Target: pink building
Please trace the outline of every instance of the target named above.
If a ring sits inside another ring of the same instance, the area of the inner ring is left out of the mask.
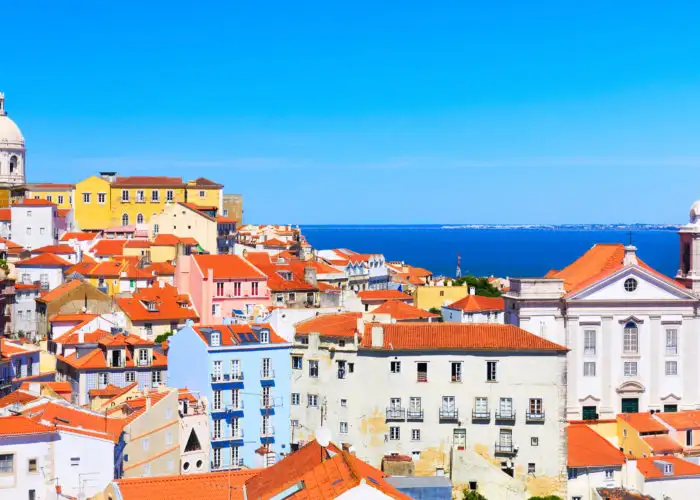
[[[240,256],[227,254],[211,255],[198,255],[180,256],[177,263],[175,283],[180,293],[189,294],[193,304],[199,315],[201,324],[223,324],[223,317],[231,317],[235,315],[234,310],[241,311],[247,315],[252,315],[256,306],[270,306],[270,294],[267,284],[267,276],[262,272]]]

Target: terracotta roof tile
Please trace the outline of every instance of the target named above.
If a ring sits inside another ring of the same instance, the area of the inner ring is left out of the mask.
[[[307,335],[310,333],[318,333],[322,336],[335,337],[353,337],[357,331],[358,321],[362,315],[361,313],[349,312],[350,313],[326,314],[322,315],[300,322],[295,325],[295,331],[297,335]]]
[[[16,404],[23,405],[36,400],[40,398],[38,395],[26,391],[22,389],[18,389],[0,398],[0,408],[4,408]]]
[[[674,477],[693,476],[700,476],[700,466],[678,457],[672,456],[654,456],[654,457],[637,458],[637,470],[647,479],[654,479]],[[673,470],[672,474],[664,474],[663,467],[664,462],[672,465]]]
[[[78,288],[82,285],[82,281],[77,279],[73,279],[62,284],[37,298],[36,300],[47,303],[52,301]]]
[[[396,300],[389,300],[370,312],[373,314],[389,314],[393,319],[400,320],[415,320],[440,317],[440,315],[421,309],[402,301]]]
[[[119,187],[186,187],[181,177],[153,176],[129,176],[127,177],[117,177],[113,183],[112,181],[112,186]]]
[[[60,400],[49,402],[45,404],[24,409],[22,413],[36,422],[54,426],[59,430],[64,430],[79,433],[84,433],[117,442],[126,423],[125,419],[117,418],[107,418],[102,414],[82,408],[77,407]]]
[[[180,243],[180,238],[172,234],[167,234],[159,233],[154,239],[152,243],[153,246],[174,246]]]
[[[36,256],[16,262],[15,266],[19,267],[28,266],[26,267],[39,266],[64,267],[68,268],[74,265],[73,264],[62,258],[52,253],[42,253]]]
[[[38,282],[36,283],[16,283],[15,285],[15,289],[18,290],[37,290],[40,288],[40,284]]]
[[[32,254],[50,253],[58,255],[67,254],[74,254],[75,250],[71,246],[67,245],[50,245],[30,250]]]
[[[197,255],[193,257],[202,272],[204,279],[207,279],[208,269],[212,269],[213,273],[214,279],[229,279],[233,278],[244,279],[259,279],[266,278],[265,274],[253,266],[240,256],[227,254],[220,255]]]
[[[62,183],[32,183],[27,185],[27,189],[30,191],[37,190],[48,190],[55,189],[66,190],[70,190],[76,187],[72,184]]]
[[[223,185],[215,182],[203,177],[199,177],[196,180],[188,182],[188,185],[193,185],[197,187],[210,188],[222,188]]]
[[[123,255],[123,248],[127,241],[128,240],[108,239],[103,239],[98,241],[91,248],[91,252],[100,257],[104,256]]]
[[[566,348],[530,333],[513,325],[467,323],[415,323],[405,322],[390,324],[366,324],[361,346],[365,348],[372,348],[372,327],[384,328],[384,348],[412,350],[413,349],[430,350],[449,349],[517,351],[544,351],[567,352]]]
[[[501,297],[488,297],[476,295],[467,295],[467,296],[445,307],[468,312],[495,311],[504,311],[504,299]]]
[[[617,419],[628,423],[628,424],[639,432],[662,432],[667,433],[668,429],[662,423],[657,420],[650,413],[626,413],[622,414],[618,414]]]
[[[0,417],[0,439],[14,436],[27,435],[52,434],[56,432],[53,427],[38,423],[24,416],[8,416],[4,417]]]
[[[133,239],[129,240],[125,243],[123,248],[148,248],[152,245],[151,244],[148,240],[140,239]]]
[[[681,453],[683,450],[683,446],[672,438],[672,437],[666,434],[657,435],[642,436],[642,440],[648,444],[653,454],[661,454],[666,452],[677,453]]]
[[[188,307],[182,307],[190,305],[188,299],[183,300],[178,291],[173,285],[164,284],[163,285],[146,288],[137,289],[131,298],[121,298],[116,300],[119,306],[132,321],[161,321],[184,320],[190,319],[197,320],[198,316],[195,310]],[[154,303],[156,310],[149,310],[145,303]]]
[[[413,300],[412,296],[403,293],[397,290],[365,290],[358,292],[358,296],[363,302],[370,301],[402,300],[407,301],[411,301]]]
[[[677,430],[700,429],[700,410],[686,410],[688,411],[656,413],[656,417],[666,423],[673,428]]]
[[[82,232],[65,232],[60,239],[60,241],[69,241],[73,239],[80,241],[91,241],[98,237],[98,233]]]
[[[11,209],[7,208],[4,208],[0,209],[0,221],[6,222],[10,222],[11,220]]]
[[[26,198],[13,204],[12,206],[57,206],[53,203],[43,199]]]
[[[613,466],[622,466],[625,462],[624,454],[610,442],[586,425],[577,424],[567,426],[568,450],[568,459],[567,463],[568,467],[590,467]]]
[[[256,474],[256,469],[238,471],[152,477],[120,479],[116,481],[120,491],[122,500],[141,500],[145,499],[154,500],[192,500],[195,491],[197,497],[209,500],[243,500],[243,485],[245,481]]]
[[[60,322],[83,322],[90,321],[94,319],[99,316],[97,314],[87,313],[77,313],[73,314],[57,314],[51,317],[49,320],[51,323]]]

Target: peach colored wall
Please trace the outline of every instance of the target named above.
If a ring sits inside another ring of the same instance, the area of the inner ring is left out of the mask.
[[[684,447],[691,448],[686,445],[686,430],[670,430],[668,434]],[[695,429],[692,433],[693,443],[692,447],[700,447],[700,429]]]

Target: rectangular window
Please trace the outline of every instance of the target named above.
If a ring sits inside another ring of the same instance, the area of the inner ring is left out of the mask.
[[[678,374],[678,370],[677,361],[666,361],[665,364],[665,374],[673,376]]]
[[[234,290],[233,292],[234,296],[240,296],[241,294],[241,283],[239,282],[234,282]]]
[[[454,382],[461,382],[462,380],[462,363],[460,362],[452,362],[451,365],[451,381]]]
[[[531,437],[531,446],[533,446],[534,447],[539,445],[539,438],[537,437]]]
[[[536,464],[534,463],[528,463],[528,474],[535,474],[536,466]]]
[[[36,490],[34,489],[30,489],[28,492],[28,500],[36,500]]]
[[[266,386],[262,388],[261,407],[264,408],[271,408],[272,406],[272,402],[271,387],[267,386]]]
[[[513,402],[512,398],[506,397],[501,397],[499,403],[499,417],[503,419],[513,418],[514,415]]]
[[[310,407],[318,407],[318,395],[314,394],[308,394],[307,397],[307,406]]]
[[[488,398],[486,397],[476,397],[475,400],[475,412],[479,414],[485,414],[489,412],[488,403]]]
[[[217,448],[219,447],[213,449],[213,468],[216,469],[220,468],[221,464],[221,448]]]
[[[300,404],[300,394],[298,393],[292,393],[291,396],[291,404],[296,406]]]
[[[674,328],[675,329],[666,329],[666,355],[676,355],[678,352],[678,330]]]
[[[71,467],[78,467],[80,464],[80,457],[71,457],[70,459],[70,463]]]
[[[348,432],[348,423],[346,422],[341,421],[339,426],[339,430],[341,434],[347,434]]]
[[[421,437],[421,433],[420,429],[412,429],[411,434],[411,440],[414,441],[420,441]]]
[[[98,193],[98,203],[101,204],[105,204],[106,202],[106,193],[102,192]]]
[[[213,391],[213,410],[220,410],[222,406],[222,397],[221,392],[220,390],[217,390]]]
[[[596,363],[594,362],[584,362],[583,367],[583,375],[588,377],[592,377],[596,376]]]
[[[136,193],[136,202],[143,203],[145,200],[145,194],[143,190],[137,190]]]
[[[214,425],[213,432],[213,439],[217,439],[221,438],[222,434],[222,419],[214,419],[213,421]]]
[[[292,356],[292,369],[297,370],[302,370],[303,368],[303,357],[301,356]]]
[[[623,352],[629,354],[634,354],[638,353],[638,327],[633,323],[628,323],[625,327],[623,333]]]
[[[240,360],[236,359],[232,360],[231,361],[231,367],[230,365],[231,372],[231,376],[232,380],[238,380],[242,378],[241,373],[240,364]]]
[[[98,376],[98,383],[100,386],[104,386],[108,385],[109,379],[109,374],[107,373],[99,373]]]
[[[271,366],[271,358],[262,358],[261,363],[261,377],[264,379],[268,379],[273,377],[273,372]]]
[[[231,392],[232,404],[232,408],[235,409],[241,409],[240,389],[232,389]]]
[[[199,194],[200,198],[204,198],[205,196],[205,190],[204,192],[203,190],[199,192]]]
[[[530,415],[534,416],[538,416],[543,414],[543,404],[541,398],[529,398],[529,411]]]
[[[392,440],[400,440],[400,427],[396,426],[391,426],[389,429],[389,439]]]
[[[157,190],[152,190],[151,194],[151,198],[152,202],[159,202],[159,191]]]
[[[252,282],[251,285],[251,295],[256,296],[259,294],[259,283],[257,282]]]
[[[121,200],[124,202],[128,202],[129,200],[129,191],[127,190],[122,190],[121,193]]]
[[[400,373],[401,371],[401,362],[399,361],[391,361],[390,364],[390,372],[396,374]]]
[[[584,330],[584,356],[596,356],[596,330]]]
[[[666,412],[677,412],[678,410],[678,406],[674,404],[668,404],[663,406],[663,411]]]
[[[512,450],[513,445],[512,436],[512,429],[500,429],[499,434],[499,444],[503,451],[508,451]]]
[[[637,376],[637,362],[624,362],[624,376],[629,377]]]
[[[487,381],[492,382],[498,381],[497,380],[497,362],[495,361],[487,361]]]
[[[135,380],[135,372],[125,372],[125,379],[126,383],[133,383]]]
[[[38,468],[37,463],[37,459],[33,458],[35,459],[29,459],[28,462],[28,472],[31,473],[37,472]]]
[[[166,201],[171,202],[174,200],[174,194],[173,190],[167,190],[166,193]]]
[[[88,204],[90,203],[91,193],[83,193],[82,195],[84,204]]]
[[[424,362],[420,362],[416,364],[417,368],[417,382],[427,382],[428,380],[427,371],[428,373],[428,363]]]
[[[224,296],[224,283],[222,282],[217,282],[216,285],[216,294],[219,298],[220,297]]]
[[[151,374],[151,382],[153,387],[157,387],[161,382],[162,381],[161,376],[161,372],[159,371],[152,371]]]
[[[693,446],[693,431],[692,429],[688,429],[687,431],[686,429],[686,446]]]
[[[340,379],[345,379],[346,377],[346,361],[344,360],[338,360],[337,363],[337,378]]]
[[[340,406],[343,407],[347,407],[347,399],[343,398],[341,398],[340,401]]]
[[[319,362],[316,360],[309,360],[309,376],[313,378],[318,378],[318,370]]]
[[[52,202],[52,195],[48,195],[47,194],[46,199],[48,202]]]
[[[61,205],[64,203],[64,196],[62,195],[58,195],[57,200],[58,198],[58,204]]]
[[[613,479],[614,475],[614,470],[612,469],[605,469],[605,477],[608,481],[609,480]]]

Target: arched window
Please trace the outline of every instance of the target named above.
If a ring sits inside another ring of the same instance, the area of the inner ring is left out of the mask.
[[[9,163],[10,169],[10,173],[14,173],[17,168],[17,156],[12,156],[10,159],[10,165]]]
[[[159,224],[154,224],[153,227],[153,235],[156,236],[158,235],[159,231]]]
[[[144,218],[143,214],[139,213],[137,216],[136,223],[139,224],[143,224],[144,220]]]
[[[125,226],[129,224],[129,217],[126,213],[122,215],[122,225]]]
[[[638,353],[638,329],[637,325],[633,322],[629,322],[625,324],[623,336],[623,353]]]

